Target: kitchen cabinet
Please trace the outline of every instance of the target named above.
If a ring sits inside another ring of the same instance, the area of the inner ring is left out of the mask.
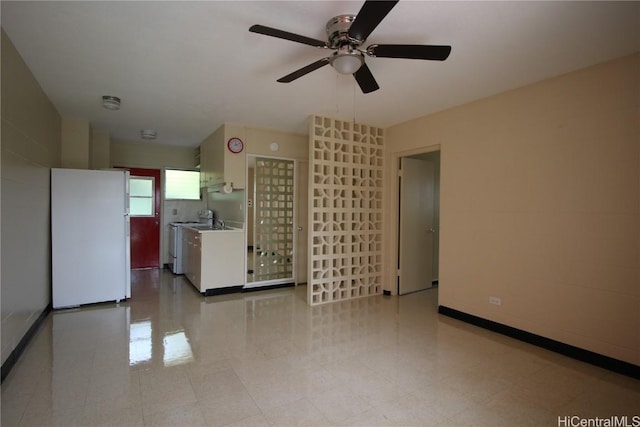
[[[213,170],[217,168],[216,161],[216,154],[215,145],[217,140],[224,137],[223,132],[223,128],[219,128],[219,129],[203,141],[200,146],[200,155],[201,187],[210,187],[223,182],[223,177],[215,175]]]
[[[245,188],[245,172],[246,150],[245,131],[244,127],[236,126],[225,124],[219,128],[203,141],[200,146],[201,182],[201,187],[212,187],[221,186],[226,183],[231,183],[234,189],[241,189]],[[245,149],[239,153],[232,153],[227,147],[227,141],[233,137],[242,139],[245,143]]]
[[[185,239],[186,248],[185,257],[185,275],[198,291],[205,295],[223,293],[224,288],[242,287],[245,281],[244,266],[244,255],[246,251],[244,247],[244,233],[242,229],[201,231],[188,227],[184,227],[183,239]]]
[[[210,158],[210,154],[207,154],[207,151],[211,149],[203,141],[198,148],[198,164],[200,167],[200,188],[208,187],[207,186],[208,175],[210,167],[207,160],[202,160]]]

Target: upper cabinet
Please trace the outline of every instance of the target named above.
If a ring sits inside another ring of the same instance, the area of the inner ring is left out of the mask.
[[[226,186],[235,189],[245,189],[246,139],[245,127],[236,126],[225,124],[219,128],[203,141],[200,146],[201,182],[201,187],[207,187]]]

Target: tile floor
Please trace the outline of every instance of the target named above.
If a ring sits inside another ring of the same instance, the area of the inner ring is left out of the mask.
[[[203,298],[185,280],[166,271],[150,270],[134,272],[133,299],[119,306],[108,304],[51,313],[2,386],[2,426],[91,426],[108,425],[131,426],[154,425],[193,426],[558,426],[558,416],[604,417],[640,414],[640,382],[436,314],[437,289],[400,297],[376,297],[316,307],[305,305],[306,287]]]

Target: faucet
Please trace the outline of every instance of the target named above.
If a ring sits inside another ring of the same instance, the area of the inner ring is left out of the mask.
[[[224,230],[225,228],[225,221],[221,219],[216,220],[218,223],[221,229]]]

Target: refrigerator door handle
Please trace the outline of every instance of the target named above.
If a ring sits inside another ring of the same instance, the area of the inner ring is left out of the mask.
[[[124,217],[125,221],[125,257],[125,287],[124,291],[125,295],[125,299],[131,298],[131,259],[130,236],[130,217],[127,212]]]
[[[128,171],[124,171],[125,175],[125,215],[129,215],[130,211],[130,172]]]

